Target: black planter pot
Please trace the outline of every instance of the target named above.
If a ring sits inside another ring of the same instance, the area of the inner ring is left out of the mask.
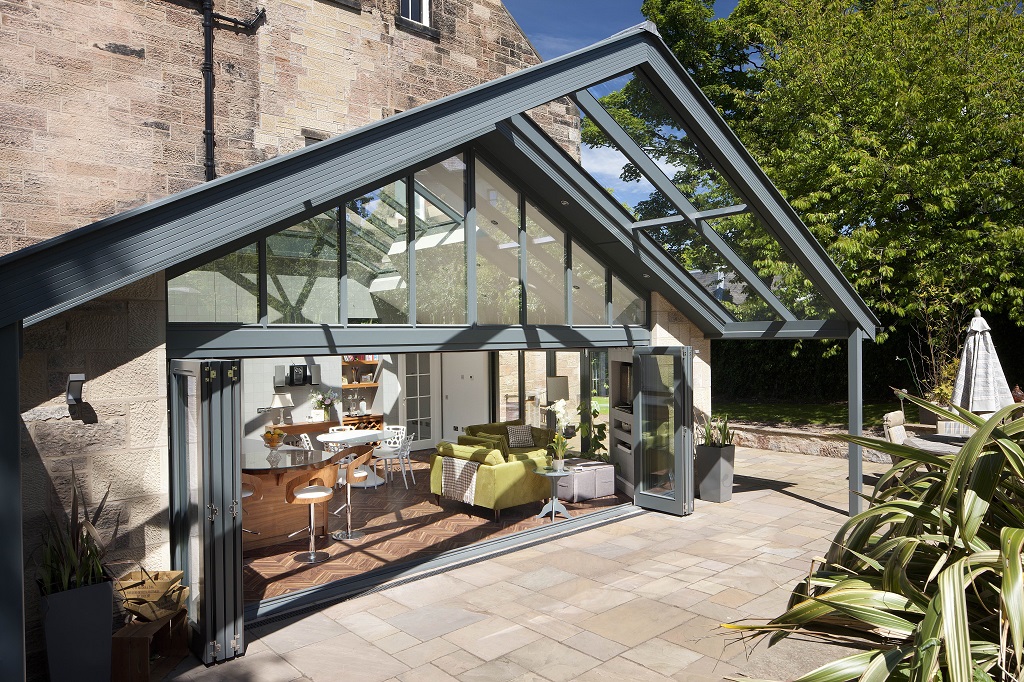
[[[702,445],[696,446],[695,475],[698,491],[698,495],[701,500],[712,502],[724,502],[731,499],[734,475],[735,445],[730,445],[721,447]]]
[[[113,615],[113,586],[111,581],[43,596],[41,602],[50,678],[51,682],[73,681],[78,682],[109,682],[111,673],[112,621]]]

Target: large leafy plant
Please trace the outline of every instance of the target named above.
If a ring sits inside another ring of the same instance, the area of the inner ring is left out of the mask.
[[[96,528],[105,507],[109,492],[109,486],[102,499],[90,515],[75,472],[72,467],[72,503],[69,517],[65,520],[62,513],[48,514],[48,526],[44,535],[40,573],[38,581],[43,596],[111,580],[103,560],[107,548],[116,538],[120,521],[119,515],[110,538],[105,543]]]
[[[793,591],[787,612],[763,625],[728,625],[769,635],[772,643],[795,632],[812,634],[863,649],[853,655],[828,664],[799,679],[804,682],[841,682],[847,680],[950,680],[957,682],[1021,679],[1024,674],[1024,571],[1021,564],[1024,541],[1024,419],[1019,405],[1004,408],[986,420],[959,408],[949,412],[903,393],[903,398],[977,430],[956,455],[938,455],[872,438],[844,436],[845,440],[895,455],[900,460],[876,483],[868,509],[850,518],[838,532],[821,564]]]

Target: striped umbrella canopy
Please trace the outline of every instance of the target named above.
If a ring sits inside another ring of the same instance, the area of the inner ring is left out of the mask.
[[[1013,398],[991,338],[990,327],[981,315],[980,310],[976,310],[969,327],[952,397],[952,403],[975,413],[990,413],[1013,403]]]

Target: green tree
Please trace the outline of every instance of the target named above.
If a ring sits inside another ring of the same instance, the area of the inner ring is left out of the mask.
[[[1024,325],[1024,35],[1024,5],[1020,2],[991,3],[978,0],[908,0],[898,3],[821,0],[743,0],[728,18],[712,21],[708,4],[697,0],[647,0],[643,7],[675,53],[864,298],[891,329],[901,325],[911,328],[925,385],[935,386],[954,357],[970,311],[975,307],[1001,313]],[[671,160],[694,155],[683,137],[664,135],[668,122],[652,112],[637,82],[605,98],[606,105],[632,111],[615,115],[654,157]],[[764,278],[786,272],[785,258],[757,232],[734,220],[715,227],[734,231],[730,239]],[[715,202],[714,182],[677,176],[676,183],[698,201]],[[802,279],[791,274],[778,281],[799,288]],[[669,250],[686,241],[668,232]],[[655,195],[644,208],[655,209],[662,198]],[[588,127],[584,140],[601,140]]]

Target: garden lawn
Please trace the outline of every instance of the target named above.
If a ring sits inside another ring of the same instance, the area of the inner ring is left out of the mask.
[[[729,421],[754,422],[780,426],[831,426],[845,428],[848,424],[847,403],[821,404],[775,403],[713,402],[713,414],[716,418],[728,415]],[[864,427],[882,427],[882,416],[888,412],[898,410],[898,403],[864,404]]]

